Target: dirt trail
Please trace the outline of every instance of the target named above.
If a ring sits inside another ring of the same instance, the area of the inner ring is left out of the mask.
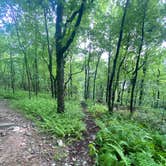
[[[57,145],[57,140],[51,138],[40,134],[37,129],[32,122],[25,119],[21,114],[9,109],[7,100],[0,100],[0,166],[94,166],[94,161],[89,155],[89,150],[88,146],[90,142],[94,141],[98,128],[93,120],[93,118],[90,113],[88,113],[86,104],[82,102],[82,107],[85,114],[84,121],[86,125],[86,130],[83,134],[83,136],[81,140],[75,142],[68,146],[63,143],[64,146]],[[68,154],[63,157],[58,157],[59,156],[63,156],[63,153]],[[53,158],[57,157],[55,162]]]
[[[3,101],[0,101],[0,165],[3,166],[48,166],[55,165],[52,157],[54,156],[54,149],[52,145],[52,141],[48,138],[40,135],[36,130],[32,122],[28,121],[25,119],[19,114],[9,109],[7,102],[5,100],[1,100]]]
[[[93,159],[89,156],[89,149],[88,145],[95,140],[96,134],[99,129],[96,125],[94,121],[94,119],[91,114],[87,111],[87,105],[83,102],[81,103],[83,110],[83,111],[85,114],[84,123],[85,121],[86,126],[86,130],[83,134],[83,136],[82,140],[77,141],[70,146],[69,147],[69,164],[72,166],[93,166],[95,164]]]

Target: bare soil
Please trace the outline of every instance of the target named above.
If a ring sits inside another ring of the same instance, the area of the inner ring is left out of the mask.
[[[99,128],[96,125],[91,115],[87,110],[86,106],[83,102],[82,106],[85,116],[84,121],[86,125],[86,130],[83,134],[83,136],[81,140],[76,141],[69,145],[65,144],[65,140],[57,139],[50,136],[45,135],[41,134],[32,122],[28,120],[22,115],[18,112],[14,111],[10,109],[6,100],[1,100],[0,103],[0,166],[93,166],[95,163],[92,157],[89,156],[89,151],[88,144],[95,140],[95,136]]]
[[[54,164],[53,156],[54,156],[55,151],[53,146],[52,145],[52,140],[48,137],[42,135],[38,132],[33,123],[29,121],[22,117],[19,113],[15,112],[8,107],[8,102],[4,100],[0,101],[0,125],[1,123],[0,132],[0,165],[3,166],[50,166]],[[14,124],[10,126],[7,126],[3,127],[3,124]]]

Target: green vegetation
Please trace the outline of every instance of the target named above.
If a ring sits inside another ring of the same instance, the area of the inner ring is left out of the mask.
[[[30,119],[35,122],[42,131],[61,138],[81,138],[82,133],[87,137],[85,130],[87,123],[92,126],[94,120],[100,128],[95,141],[89,145],[91,150],[91,154],[95,157],[97,164],[101,166],[107,166],[132,165],[137,166],[166,165],[166,145],[165,141],[166,127],[166,36],[166,0],[33,0],[2,0],[0,3],[0,98],[5,98],[11,100],[12,106],[17,109]],[[87,103],[89,113],[85,115],[81,109],[80,104],[81,100]],[[92,118],[89,123],[88,117]],[[85,121],[82,120],[86,115]],[[98,129],[95,125],[94,130]]]
[[[113,117],[106,113],[101,113],[97,118],[96,122],[100,129],[97,135],[96,141],[89,145],[90,149],[91,155],[95,157],[97,165],[104,166],[131,166],[129,165],[138,166],[162,166],[166,165],[166,130],[165,133],[161,131],[160,132],[156,130],[156,125],[160,122],[156,121],[156,117],[157,113],[153,114],[145,113],[139,112],[141,113],[136,113],[133,119],[129,119],[129,113],[125,111],[120,111],[122,112],[114,113]],[[140,120],[140,115],[142,115],[142,120]],[[159,110],[157,114],[160,114]],[[104,110],[100,111],[104,112]],[[166,118],[166,116],[162,118]],[[165,124],[165,120],[163,124]],[[97,110],[92,111],[98,111]]]
[[[45,95],[41,94],[36,98],[35,96],[30,99],[27,97],[25,92],[21,91],[14,94],[8,92],[2,91],[0,92],[1,98],[3,95],[3,98],[12,99],[11,104],[12,107],[19,110],[22,113],[29,119],[31,119],[42,131],[59,137],[74,138],[81,138],[82,133],[85,129],[85,124],[83,123],[83,119],[84,115],[81,110],[79,102],[71,101],[67,101],[66,103],[67,107],[67,111],[63,114],[59,114],[54,111],[57,108],[56,103],[49,95]]]

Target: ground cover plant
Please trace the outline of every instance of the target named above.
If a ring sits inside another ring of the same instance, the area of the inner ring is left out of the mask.
[[[152,118],[148,119],[148,116],[144,117],[144,121],[146,121],[146,125],[136,118],[137,115],[131,119],[129,119],[129,115],[125,112],[114,113],[114,115],[109,115],[101,110],[101,114],[97,118],[96,122],[100,129],[98,133],[95,141],[91,144],[89,146],[91,150],[91,154],[96,158],[96,164],[102,166],[102,165],[107,166],[114,165],[121,166],[125,165],[128,166],[132,165],[137,166],[164,166],[166,163],[166,134],[159,132],[159,130],[152,126],[156,118],[156,115],[150,116]],[[92,109],[96,108],[93,105]],[[155,119],[153,121],[151,119]]]
[[[38,127],[44,132],[52,134],[59,137],[66,137],[81,138],[82,133],[85,129],[85,125],[83,121],[84,115],[80,106],[80,103],[77,101],[69,101],[66,103],[66,107],[67,111],[63,114],[59,114],[55,111],[57,106],[55,100],[50,97],[49,95],[45,94],[39,94],[38,98],[34,96],[30,99],[26,96],[26,92],[20,91],[19,91],[15,94],[4,91],[1,91],[1,97],[8,99],[11,99],[11,104],[12,108],[16,109],[22,113],[28,118],[35,122]]]
[[[62,151],[66,151],[64,161],[55,165],[68,165],[93,166],[95,160],[97,165],[105,166],[132,165],[137,166],[161,165],[165,166],[166,104],[166,6],[166,0],[33,0],[0,0],[0,142],[6,138],[10,142],[9,135],[1,139],[5,134],[6,128],[1,131],[1,126],[6,126],[6,124],[17,123],[13,125],[22,128],[23,124],[19,123],[19,114],[23,120],[25,115],[28,118],[27,123],[32,124],[32,130],[37,126],[35,131],[54,139],[56,143],[51,143],[62,146]],[[5,142],[2,143],[4,151],[1,151],[1,144],[0,147],[0,156],[5,156]],[[20,135],[16,133],[13,126],[13,131],[12,139],[16,137],[22,139]],[[0,157],[0,165],[12,158],[7,157],[1,161]],[[14,152],[15,158],[19,162],[19,156],[24,157]],[[15,110],[19,113],[13,113],[16,117],[16,122],[12,114]],[[42,134],[35,141],[41,140]],[[37,161],[33,163],[28,165],[37,165]],[[55,158],[64,155],[59,153]],[[7,156],[14,156],[11,152]],[[6,165],[13,165],[12,161]],[[14,144],[16,148],[19,141]],[[10,109],[7,103],[10,103]],[[44,165],[53,165],[48,163]],[[50,148],[46,148],[48,152]],[[31,122],[32,120],[36,125]]]

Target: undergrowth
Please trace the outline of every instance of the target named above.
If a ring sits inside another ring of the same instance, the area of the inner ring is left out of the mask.
[[[89,106],[91,107],[90,111],[93,113],[98,112],[95,116],[97,125],[100,127],[100,131],[97,133],[96,140],[92,143],[89,144],[90,154],[95,157],[96,161],[96,165],[103,166],[166,166],[166,135],[156,130],[155,127],[153,129],[148,118],[150,116],[147,116],[147,121],[145,126],[145,118],[142,124],[142,120],[138,120],[138,115],[136,114],[131,121],[127,113],[121,113],[117,112],[112,115],[107,114],[105,110],[106,109],[100,110],[98,108],[102,109],[102,106]],[[150,119],[156,118],[155,116]],[[148,125],[149,122],[149,127]]]
[[[47,95],[41,94],[40,93],[38,97],[33,96],[31,99],[28,99],[27,95],[28,94],[23,91],[18,91],[13,95],[12,93],[1,91],[0,93],[1,97],[8,99],[12,99],[11,102],[11,106],[21,112],[28,118],[35,122],[37,126],[41,129],[42,132],[46,132],[54,135],[60,137],[66,137],[79,138],[81,137],[81,133],[85,130],[85,125],[82,119],[83,119],[84,115],[80,107],[79,102],[71,101],[66,101],[65,109],[66,107],[65,113],[59,114],[56,111],[57,108],[56,101]]]

